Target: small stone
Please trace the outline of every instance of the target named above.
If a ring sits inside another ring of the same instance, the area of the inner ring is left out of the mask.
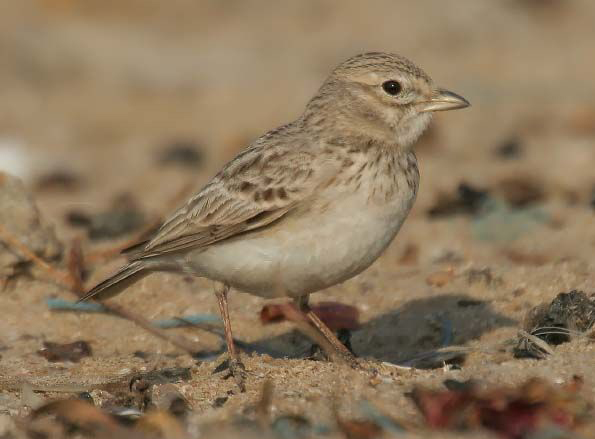
[[[22,182],[17,178],[5,173],[0,172],[0,224],[6,233],[11,234],[14,239],[21,243],[38,256],[47,261],[56,260],[60,258],[63,249],[55,234],[53,227],[45,222],[40,215],[39,211],[33,198],[26,190]],[[10,247],[0,239],[0,278],[9,278],[26,271],[30,261],[16,249]]]

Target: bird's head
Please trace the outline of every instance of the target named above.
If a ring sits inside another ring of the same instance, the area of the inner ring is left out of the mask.
[[[333,121],[337,129],[356,135],[365,133],[385,143],[394,143],[404,148],[410,147],[428,126],[433,112],[464,108],[470,105],[466,99],[454,93],[436,86],[428,75],[420,68],[405,58],[396,54],[373,52],[355,56],[337,66],[314,98],[309,102],[306,114],[315,112],[325,114]]]

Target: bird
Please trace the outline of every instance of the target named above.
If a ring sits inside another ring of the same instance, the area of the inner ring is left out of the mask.
[[[354,358],[352,354],[308,306],[309,295],[341,283],[361,273],[375,261],[395,238],[415,201],[419,186],[420,175],[413,146],[431,122],[433,112],[465,108],[471,104],[462,96],[435,85],[430,76],[408,59],[398,54],[382,52],[368,52],[351,57],[334,68],[298,118],[261,136],[245,148],[166,220],[150,238],[124,251],[128,261],[120,270],[88,291],[82,299],[104,300],[113,297],[151,272],[174,272],[213,280],[224,327],[231,373],[242,389],[246,372],[233,341],[227,298],[230,288],[264,298],[287,297],[292,298],[313,325],[342,358]]]

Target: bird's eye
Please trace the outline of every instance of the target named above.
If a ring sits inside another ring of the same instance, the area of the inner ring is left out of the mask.
[[[402,89],[402,87],[400,83],[396,81],[392,80],[391,80],[384,82],[382,85],[383,90],[388,94],[393,96],[398,94]]]

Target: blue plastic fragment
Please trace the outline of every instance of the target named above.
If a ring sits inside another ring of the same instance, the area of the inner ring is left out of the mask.
[[[219,316],[208,314],[197,314],[195,315],[183,316],[166,319],[156,320],[152,322],[153,326],[165,329],[204,324],[214,325],[222,327],[222,322]],[[70,301],[59,298],[48,298],[46,302],[50,310],[57,311],[92,312],[102,312],[106,313],[110,311],[98,302],[80,302]]]
[[[108,312],[104,306],[98,303],[94,302],[75,302],[62,299],[58,298],[49,298],[46,302],[48,306],[51,310],[60,311],[66,311],[89,312]]]
[[[165,329],[188,326],[204,324],[208,324],[213,325],[222,326],[222,322],[219,316],[207,314],[199,314],[195,315],[192,315],[180,317],[176,317],[168,319],[157,320],[153,321],[153,325],[160,328]]]

